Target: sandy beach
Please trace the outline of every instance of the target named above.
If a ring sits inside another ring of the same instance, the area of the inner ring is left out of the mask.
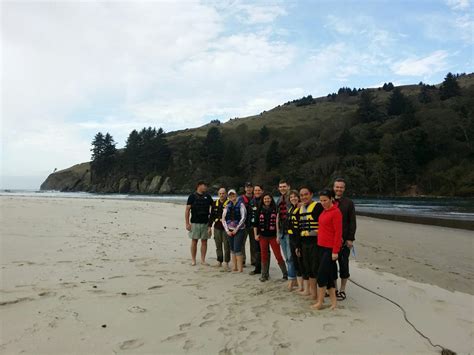
[[[269,282],[262,283],[250,275],[226,273],[212,266],[190,266],[189,241],[184,226],[184,206],[170,203],[81,199],[0,197],[1,215],[0,354],[115,354],[119,353],[280,354],[346,353],[377,354],[439,353],[440,349],[434,348],[404,321],[402,312],[392,304],[352,284],[348,285],[348,297],[336,311],[312,311],[309,307],[312,302],[286,290],[273,259]],[[474,353],[473,238],[472,231],[388,221],[359,216],[355,259],[351,255],[351,274],[355,281],[398,302],[405,308],[409,319],[434,342],[459,353]],[[215,264],[214,240],[209,242],[208,261]]]

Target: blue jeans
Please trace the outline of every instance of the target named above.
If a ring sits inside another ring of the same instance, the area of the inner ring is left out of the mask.
[[[243,256],[242,249],[244,238],[244,231],[245,230],[241,229],[233,236],[228,238],[231,252],[231,254],[235,254],[237,256]]]
[[[279,238],[281,249],[287,264],[288,274],[288,279],[291,280],[296,279],[296,270],[294,264],[294,260],[293,260],[290,246],[290,242],[289,235],[287,234],[283,234],[281,231],[279,234]]]

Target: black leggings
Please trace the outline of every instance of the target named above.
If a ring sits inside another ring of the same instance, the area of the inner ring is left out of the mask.
[[[301,277],[305,275],[306,273],[304,267],[303,259],[302,256],[298,257],[296,253],[296,250],[298,247],[297,239],[296,241],[295,238],[300,238],[297,236],[290,236],[290,248],[293,261],[294,259],[294,264],[297,277]]]
[[[304,266],[304,270],[306,271],[306,275],[303,275],[304,279],[313,278],[317,278],[318,276],[319,263],[319,258],[318,247],[316,238],[312,237],[303,237],[302,242],[302,255]]]
[[[327,287],[327,289],[335,288],[335,281],[337,278],[337,266],[336,261],[332,261],[332,248],[328,248],[319,246],[319,250],[320,262],[318,271],[318,275],[317,282],[319,287]]]

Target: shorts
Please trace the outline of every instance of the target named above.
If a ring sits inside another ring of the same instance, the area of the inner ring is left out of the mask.
[[[206,223],[191,223],[191,230],[188,234],[189,238],[199,240],[199,239],[204,240],[206,240],[210,238],[208,232],[208,224]]]

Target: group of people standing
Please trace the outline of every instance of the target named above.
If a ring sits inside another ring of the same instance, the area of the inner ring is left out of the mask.
[[[218,189],[218,198],[214,201],[207,191],[207,184],[202,181],[198,182],[196,191],[188,197],[185,213],[186,228],[191,239],[192,265],[196,265],[198,241],[201,240],[201,264],[206,265],[207,240],[214,235],[218,265],[224,271],[242,272],[247,262],[245,247],[247,239],[250,245],[250,263],[254,268],[249,275],[260,275],[260,281],[264,282],[269,279],[270,255],[272,251],[283,274],[283,279],[288,280],[288,290],[292,291],[296,288],[302,296],[309,296],[317,302],[310,307],[321,310],[326,296],[330,297],[332,310],[336,308],[337,301],[346,299],[346,286],[349,276],[349,255],[355,239],[356,221],[354,203],[344,195],[346,183],[343,179],[336,179],[331,189],[324,189],[318,192],[318,198],[315,202],[313,190],[306,185],[297,190],[291,190],[289,183],[284,180],[280,181],[278,187],[280,194],[276,202],[272,195],[264,191],[263,186],[247,182],[244,187],[245,193],[239,197],[235,189]],[[340,287],[336,284],[339,264]]]

